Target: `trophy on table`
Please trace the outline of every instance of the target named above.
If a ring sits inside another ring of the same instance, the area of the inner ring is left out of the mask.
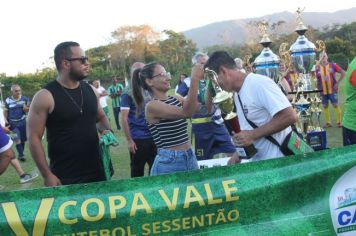
[[[216,95],[213,99],[213,103],[218,105],[222,112],[227,115],[224,118],[233,130],[236,133],[240,132],[240,126],[235,122],[238,122],[236,113],[233,112],[234,106],[233,94],[223,90],[220,86],[217,80],[218,76],[215,71],[205,67],[205,77],[211,81],[214,90]],[[250,158],[257,153],[257,150],[252,143],[250,146],[240,147],[236,146],[236,150],[240,157],[246,158]]]
[[[254,64],[256,68],[256,73],[259,74],[267,76],[274,80],[277,84],[279,81],[279,68],[280,58],[275,54],[273,52],[269,47],[272,42],[269,38],[268,33],[267,35],[268,22],[264,20],[258,25],[261,35],[262,33],[262,38],[260,42],[259,43],[264,47],[262,51],[259,56],[257,56],[254,62]]]
[[[320,96],[315,95],[311,102],[312,105],[311,106],[312,119],[314,130],[318,132],[320,131],[324,131],[325,130],[321,127],[320,116],[322,111],[320,107],[321,101],[322,100],[318,97]]]
[[[296,18],[297,24],[296,31],[299,36],[289,49],[292,63],[292,65],[298,74],[298,77],[296,87],[296,96],[293,102],[298,114],[299,122],[302,126],[300,130],[307,142],[316,150],[326,149],[326,133],[320,126],[320,117],[321,109],[319,108],[321,101],[318,95],[319,91],[314,89],[311,82],[311,78],[310,74],[315,62],[316,52],[318,51],[325,50],[325,43],[321,41],[316,41],[317,47],[311,42],[304,35],[308,29],[303,23],[301,15],[304,9],[299,8],[296,12],[297,16]],[[307,105],[309,109],[304,109]],[[315,93],[314,97],[310,96]]]
[[[299,99],[294,103],[295,109],[296,107],[298,117],[299,119],[297,123],[297,131],[302,134],[304,139],[306,139],[308,132],[311,128],[311,115],[310,110],[311,104],[304,96],[304,94],[301,94]]]
[[[315,45],[307,39],[304,35],[308,29],[303,23],[301,16],[302,11],[299,7],[296,13],[297,13],[297,24],[296,31],[299,36],[295,42],[290,46],[291,57],[294,68],[299,75],[298,82],[303,84],[304,91],[312,91],[312,86],[309,73],[310,73],[312,68],[314,64],[316,53],[315,54],[316,49]]]

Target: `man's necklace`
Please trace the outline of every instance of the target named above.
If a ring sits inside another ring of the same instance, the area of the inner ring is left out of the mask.
[[[81,96],[81,102],[80,107],[74,99],[64,87],[60,84],[60,85],[65,93],[70,99],[73,103],[79,110],[81,115],[83,114],[83,96],[82,89],[80,83],[79,85]]]

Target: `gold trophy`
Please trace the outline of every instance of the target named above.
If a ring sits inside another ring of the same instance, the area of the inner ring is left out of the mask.
[[[234,122],[233,118],[237,117],[236,113],[233,112],[234,104],[233,98],[233,94],[223,90],[222,89],[218,83],[217,78],[218,76],[215,71],[212,70],[208,68],[205,68],[205,77],[211,80],[216,95],[213,99],[213,103],[218,105],[222,111],[227,116],[224,118],[228,123],[229,121]],[[255,155],[257,153],[257,149],[255,148],[254,144],[250,144],[252,145],[242,147],[236,146],[236,150],[239,155],[243,158],[247,158],[248,159]],[[235,129],[237,130],[232,130],[236,133],[240,132],[240,130]],[[230,125],[234,128],[236,126]]]
[[[321,100],[317,94],[315,94],[315,96],[313,100],[314,110],[315,115],[316,117],[316,121],[314,126],[314,130],[317,131],[323,131],[323,127],[322,129],[320,121],[320,116],[322,111],[320,107],[321,101]]]
[[[213,99],[213,103],[218,105],[224,114],[226,114],[225,120],[229,120],[235,117],[236,117],[236,113],[233,112],[234,107],[233,100],[233,94],[223,90],[220,86],[217,81],[217,77],[218,77],[215,71],[208,69],[210,68],[205,68],[205,76],[206,78],[211,80],[214,90],[216,94],[214,98]]]
[[[305,139],[306,139],[307,134],[311,129],[311,118],[310,109],[311,103],[305,98],[303,93],[302,93],[297,101],[297,102],[294,103],[295,108],[296,108],[299,119],[299,128],[298,132],[302,134]],[[299,94],[296,94],[296,98],[298,95]]]

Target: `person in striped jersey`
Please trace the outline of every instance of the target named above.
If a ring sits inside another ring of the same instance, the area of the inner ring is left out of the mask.
[[[341,122],[341,116],[342,112],[338,103],[338,88],[340,83],[345,75],[344,71],[338,64],[334,63],[328,61],[328,55],[324,50],[319,56],[320,62],[317,63],[315,73],[317,80],[317,86],[319,90],[322,90],[321,94],[322,100],[322,104],[324,109],[325,123],[324,128],[332,127],[330,114],[329,109],[329,100],[334,108],[337,125],[338,129],[342,127]],[[340,76],[337,80],[336,73],[340,73]]]
[[[179,96],[169,96],[168,92],[171,87],[170,82],[171,78],[163,66],[154,62],[145,65],[143,68],[135,70],[133,74],[132,85],[133,96],[137,105],[137,115],[143,109],[145,109],[145,115],[148,126],[158,150],[151,171],[150,175],[158,175],[168,173],[198,169],[197,160],[189,142],[187,126],[188,126],[187,118],[191,117],[198,107],[197,97],[198,87],[198,81],[204,77],[204,69],[202,64],[194,66],[192,70],[192,78],[190,88],[187,97],[183,98]],[[143,92],[145,90],[149,91],[153,98],[145,104]]]

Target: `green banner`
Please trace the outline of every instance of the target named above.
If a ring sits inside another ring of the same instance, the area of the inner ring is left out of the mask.
[[[82,235],[98,236],[121,235],[188,235],[192,234],[219,235],[356,235],[356,145],[344,148],[327,150],[304,155],[230,166],[213,168],[161,176],[118,180],[90,184],[66,186],[0,193],[0,235],[46,235],[67,236]]]

